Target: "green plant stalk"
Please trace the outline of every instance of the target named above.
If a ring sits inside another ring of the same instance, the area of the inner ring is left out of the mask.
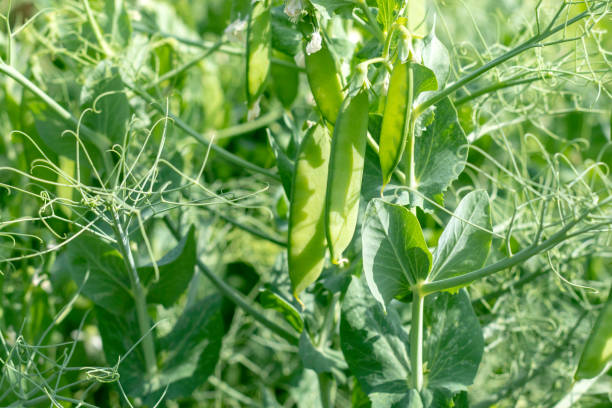
[[[99,26],[96,21],[89,3],[89,0],[82,0],[87,16],[89,22],[96,38],[105,55],[110,57],[113,53],[112,50],[106,41]]]
[[[196,263],[201,272],[214,284],[222,295],[226,297],[252,317],[271,331],[286,340],[293,345],[299,345],[299,340],[298,336],[270,320],[259,310],[254,306],[242,295],[215,274],[197,257]],[[172,223],[168,216],[164,217],[165,224],[173,236],[178,240],[181,238],[178,231]]]
[[[206,147],[212,150],[221,157],[227,161],[238,166],[263,175],[268,177],[276,181],[280,181],[280,176],[267,169],[260,167],[233,154],[219,146],[211,142],[204,137],[175,115],[167,111],[148,94],[128,84],[124,84],[137,95],[147,102],[156,110],[162,114],[168,116],[181,129],[191,136],[197,141]]]
[[[463,104],[479,97],[483,95],[487,94],[503,89],[519,85],[526,84],[544,79],[546,77],[540,76],[536,77],[526,78],[520,80],[512,79],[504,81],[488,86],[479,89],[470,94],[457,99],[454,102],[455,107],[459,106]]]
[[[220,140],[230,138],[249,133],[258,129],[266,127],[280,119],[283,115],[283,111],[280,109],[275,109],[251,121],[239,124],[224,129],[216,130],[212,130],[206,134],[210,140],[214,135],[214,140]]]
[[[548,239],[539,244],[535,244],[517,253],[513,256],[504,259],[493,264],[463,275],[423,284],[421,288],[421,294],[426,295],[467,285],[475,281],[524,262],[535,255],[548,250],[552,248],[570,237],[568,233],[574,226],[580,222],[582,217],[579,217],[567,224]]]
[[[278,238],[269,235],[262,231],[244,224],[233,219],[215,210],[208,206],[205,206],[204,209],[214,214],[229,223],[255,236],[263,239],[273,243],[282,247],[287,247],[287,242]]]
[[[591,13],[600,8],[607,3],[601,3],[591,9],[584,12],[565,22],[554,27],[548,28],[543,32],[531,38],[504,54],[457,80],[440,91],[436,92],[415,108],[414,114],[417,117],[429,107],[430,107],[488,71],[516,56],[529,49],[542,46],[541,41],[564,29],[568,26],[582,19]]]
[[[146,370],[149,375],[154,373],[156,369],[156,357],[153,339],[148,333],[150,329],[148,313],[147,314],[146,290],[141,284],[132,252],[129,243],[129,239],[126,233],[122,229],[120,220],[116,210],[112,207],[111,211],[113,218],[113,227],[128,274],[135,302],[138,324],[143,346],[145,360]]]
[[[333,397],[333,378],[331,378],[325,373],[318,373],[318,379],[320,396],[321,404],[322,408],[334,408]]]
[[[410,336],[410,357],[412,373],[412,387],[421,392],[423,385],[423,322],[424,300],[424,295],[416,287],[413,291],[412,308],[412,316]]]

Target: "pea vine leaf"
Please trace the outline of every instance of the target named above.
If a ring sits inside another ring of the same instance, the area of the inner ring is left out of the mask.
[[[377,393],[386,394],[404,394],[409,390],[407,381],[410,376],[409,341],[408,333],[402,328],[400,319],[395,310],[391,309],[386,313],[378,302],[370,293],[362,280],[353,276],[342,305],[342,314],[340,328],[341,348],[352,374],[357,378],[363,390],[367,394]]]
[[[353,277],[344,299],[340,327],[341,348],[350,370],[372,402],[372,407],[451,407],[457,395],[473,382],[484,351],[484,341],[479,323],[466,292],[462,290],[458,294],[440,293],[428,296],[425,302],[423,352],[426,388],[419,393],[410,387],[411,369],[409,358],[409,335],[402,325],[399,317],[394,308],[389,308],[387,314],[369,291],[363,279]]]
[[[458,121],[457,112],[449,98],[445,98],[436,104],[432,110],[424,113],[419,119],[415,132],[416,139],[415,146],[415,175],[418,193],[413,198],[413,205],[427,209],[435,207],[430,202],[440,202],[442,194],[446,189],[459,175],[463,170],[467,156],[467,138]]]
[[[303,331],[300,337],[299,344],[299,353],[305,368],[311,369],[320,374],[326,372],[337,374],[343,370],[347,369],[347,365],[342,354],[337,350],[329,348],[318,348],[313,345],[306,331]]]
[[[454,392],[462,391],[473,382],[484,351],[484,340],[478,319],[472,307],[471,302],[465,290],[461,290],[455,296],[448,293],[439,293],[425,298],[424,321],[424,343],[423,360],[428,369],[425,375],[425,383],[431,388],[442,388]]]
[[[77,285],[81,286],[87,278],[81,293],[88,298],[95,304],[113,314],[120,315],[134,307],[131,291],[129,287],[130,281],[125,267],[123,258],[119,252],[109,244],[95,236],[85,233],[73,240],[61,254],[54,264],[53,274],[68,272]]]
[[[147,301],[150,303],[157,303],[168,307],[172,306],[186,289],[194,274],[196,259],[197,243],[195,235],[195,227],[191,226],[186,234],[176,246],[157,262],[159,273],[159,280],[153,283],[154,273],[153,266],[145,266],[138,268],[138,272],[144,285],[149,285],[147,293]]]
[[[406,296],[411,292],[411,288],[416,282],[426,279],[432,263],[432,256],[427,247],[420,225],[416,216],[404,207],[386,202],[376,198],[368,205],[362,230],[362,243],[364,274],[369,287],[375,299],[379,301],[384,309],[393,297],[400,299]]]
[[[461,200],[453,216],[441,235],[436,249],[433,255],[433,264],[429,279],[433,281],[463,274],[476,270],[483,266],[488,256],[491,245],[491,235],[488,231],[492,230],[489,198],[486,191],[478,190],[469,193]]]
[[[128,395],[144,397],[145,404],[152,405],[159,399],[167,386],[166,398],[173,399],[189,396],[214,370],[218,361],[224,329],[221,313],[221,300],[219,296],[214,295],[194,303],[186,308],[179,317],[169,334],[156,340],[157,353],[162,356],[158,370],[152,377],[147,376],[144,367],[144,361],[140,347],[136,347],[125,357],[126,352],[141,338],[135,329],[137,327],[135,313],[129,313],[122,316],[111,315],[102,309],[97,309],[98,322],[106,359],[109,364],[116,364],[121,356],[119,368],[122,384]]]
[[[421,44],[421,55],[423,64],[434,72],[436,77],[439,89],[443,89],[450,75],[450,57],[448,51],[443,43],[439,40],[435,34],[435,25],[431,31],[423,40]]]

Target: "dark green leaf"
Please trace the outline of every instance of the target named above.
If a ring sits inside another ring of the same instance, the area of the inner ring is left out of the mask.
[[[467,139],[457,119],[457,113],[450,100],[446,98],[436,104],[432,112],[425,112],[417,123],[415,149],[415,173],[418,191],[430,200],[439,201],[440,196],[450,184],[463,170],[467,156]],[[418,195],[414,200],[414,204],[426,208],[431,208],[430,204]]]
[[[409,390],[408,384],[410,373],[409,352],[408,348],[409,340],[408,335],[402,327],[399,318],[393,309],[389,309],[387,314],[371,295],[363,282],[354,276],[342,303],[342,314],[340,328],[341,347],[345,358],[351,371],[359,381],[362,388],[368,394],[376,393],[405,395]]]
[[[133,307],[133,299],[129,288],[130,282],[121,254],[109,244],[94,236],[86,234],[82,235],[71,241],[66,250],[59,256],[54,265],[53,271],[68,270],[72,278],[79,287],[82,283],[87,273],[89,274],[88,279],[82,290],[82,294],[90,299],[97,305],[112,313],[121,315]]]
[[[467,386],[472,384],[478,369],[484,350],[484,340],[477,316],[475,314],[470,301],[465,290],[461,290],[458,294],[440,293],[426,297],[425,301],[424,322],[424,349],[423,360],[427,368],[425,381],[430,388],[443,388],[453,392],[465,390]]]
[[[411,287],[416,283],[427,278],[431,265],[432,257],[428,249],[419,223],[415,215],[405,208],[376,199],[370,202],[367,209],[362,231],[362,240],[364,273],[370,289],[375,298],[385,307],[392,298],[403,298],[411,292]]]
[[[271,20],[272,42],[273,48],[285,54],[294,56],[300,48],[302,37],[301,33],[296,28],[295,24],[292,23],[284,12],[282,7],[275,7],[271,9]]]
[[[299,353],[305,368],[311,369],[320,374],[326,372],[332,373],[339,370],[343,370],[347,368],[347,365],[342,355],[339,351],[328,348],[320,349],[315,347],[312,343],[306,331],[302,331],[299,342]]]
[[[138,267],[138,271],[144,285],[150,285],[147,294],[147,301],[150,303],[158,303],[168,307],[175,303],[178,298],[186,289],[193,276],[196,259],[197,242],[195,236],[195,227],[192,225],[187,233],[176,246],[161,259],[157,263],[159,271],[159,280],[156,282],[150,282],[154,276],[154,270],[152,266]]]

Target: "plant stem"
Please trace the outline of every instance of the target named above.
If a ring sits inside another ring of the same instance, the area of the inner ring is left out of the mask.
[[[504,259],[493,264],[463,275],[423,284],[420,292],[424,295],[446,290],[457,287],[464,286],[476,280],[517,265],[540,253],[550,249],[567,239],[569,230],[581,221],[581,217],[578,217],[567,224],[548,239],[537,245],[535,244],[517,253],[513,256]]]
[[[141,284],[132,252],[130,247],[129,238],[123,230],[117,211],[111,207],[114,225],[113,226],[119,247],[121,253],[127,270],[135,302],[138,323],[140,334],[142,338],[146,369],[149,375],[155,372],[156,366],[156,361],[154,345],[152,337],[148,333],[150,329],[149,318],[147,311],[146,294],[146,290]]]
[[[254,120],[239,124],[223,129],[210,131],[207,134],[211,140],[213,135],[215,140],[220,140],[230,138],[251,132],[258,129],[266,127],[280,119],[283,115],[283,111],[279,109],[277,110],[273,110],[265,114]]]
[[[128,84],[124,84],[130,89],[148,103],[156,110],[162,114],[168,116],[181,129],[191,136],[197,141],[206,147],[211,149],[225,160],[238,166],[266,176],[276,181],[280,181],[280,177],[276,174],[269,170],[258,166],[235,155],[208,140],[175,115],[167,111],[148,94]]]
[[[504,81],[488,86],[479,89],[470,94],[457,99],[454,102],[455,107],[459,106],[476,98],[483,95],[494,92],[498,90],[515,86],[529,83],[537,81],[544,79],[541,75],[537,77],[534,77],[521,79],[517,80],[516,79],[512,79]]]
[[[253,235],[273,243],[282,247],[287,247],[287,242],[285,241],[269,235],[262,231],[249,226],[239,222],[230,217],[223,214],[218,211],[213,209],[209,206],[205,206],[204,209],[214,214],[229,223]]]
[[[196,263],[201,272],[216,286],[220,293],[246,312],[248,314],[271,331],[286,340],[292,345],[296,345],[300,342],[298,336],[293,333],[288,331],[274,322],[270,320],[259,310],[253,305],[242,295],[215,274],[197,257]],[[175,238],[181,240],[178,231],[167,215],[164,219],[164,223]]]
[[[413,291],[412,308],[412,315],[410,337],[410,354],[412,374],[412,387],[421,392],[423,385],[423,321],[424,295],[416,287]]]
[[[486,72],[529,49],[542,46],[540,42],[545,39],[562,30],[568,26],[582,19],[591,13],[603,6],[606,2],[602,2],[590,10],[584,12],[565,22],[554,27],[549,27],[543,32],[527,40],[521,44],[470,73],[466,75],[439,91],[434,93],[427,99],[415,108],[415,114],[417,117],[428,108],[451,94]]]
[[[95,19],[91,8],[88,0],[82,0],[87,16],[89,22],[96,38],[96,39],[103,51],[106,56],[110,56],[113,54],[112,50],[104,38],[101,30]]]

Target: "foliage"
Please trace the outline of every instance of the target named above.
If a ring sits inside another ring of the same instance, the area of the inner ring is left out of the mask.
[[[513,406],[602,407],[611,404],[611,311],[612,138],[611,3],[607,0],[559,1],[287,0],[189,1],[77,0],[0,0],[0,406],[335,407],[508,407]]]

